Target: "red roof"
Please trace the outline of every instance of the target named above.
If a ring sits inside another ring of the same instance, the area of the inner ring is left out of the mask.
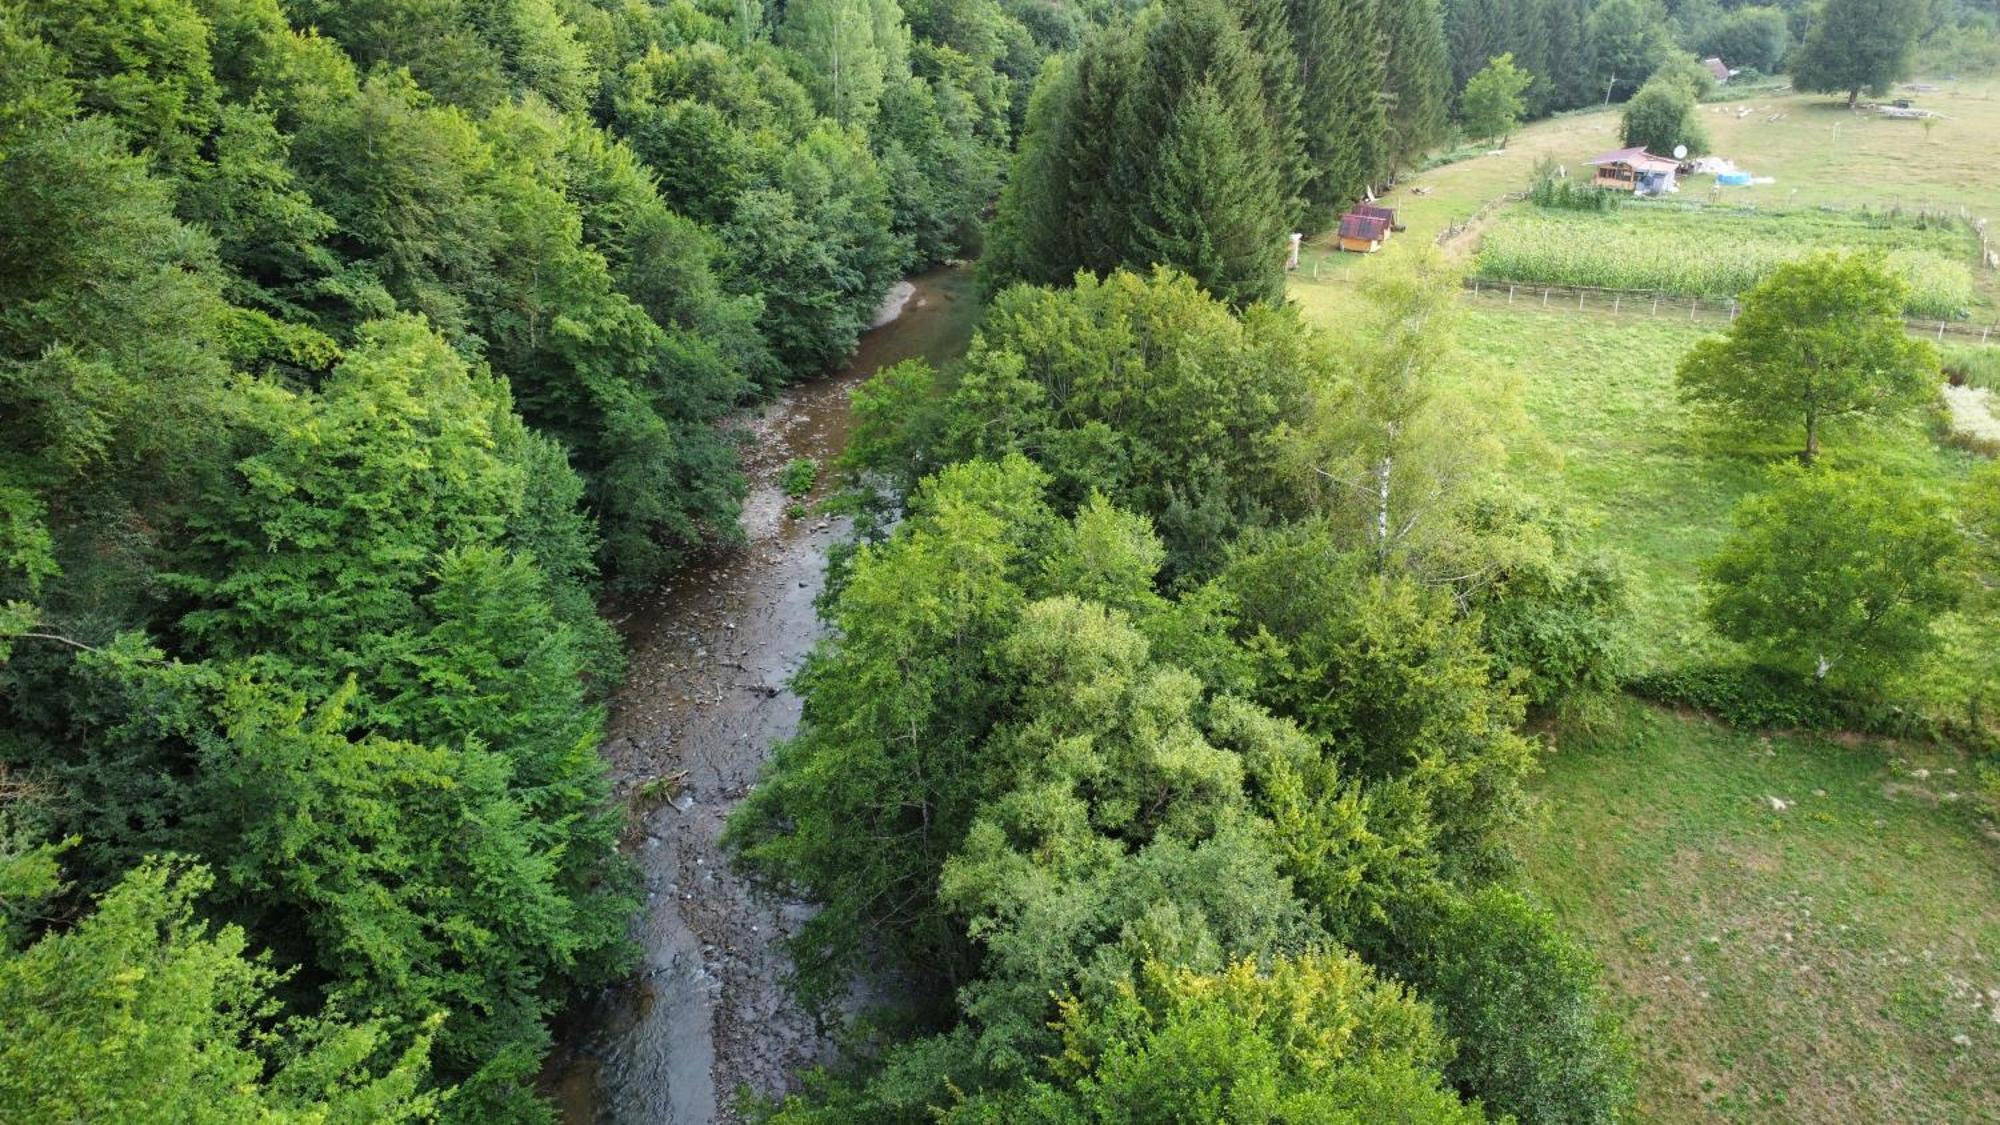
[[[1726,82],[1730,76],[1729,67],[1718,57],[1710,57],[1702,60],[1703,64],[1718,81]]]
[[[1654,156],[1642,146],[1613,151],[1599,156],[1587,162],[1591,166],[1623,164],[1641,171],[1657,170],[1664,171],[1678,168],[1678,161],[1668,157]]]
[[[1349,212],[1341,217],[1338,233],[1340,237],[1374,241],[1379,241],[1387,237],[1391,223],[1388,218]]]

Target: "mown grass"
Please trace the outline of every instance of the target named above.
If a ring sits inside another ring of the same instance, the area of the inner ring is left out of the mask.
[[[1941,87],[1936,93],[1898,93],[1946,116],[1928,132],[1918,123],[1850,113],[1839,100],[1824,96],[1754,90],[1701,108],[1713,153],[1734,160],[1746,170],[1775,178],[1775,184],[1718,188],[1709,177],[1690,177],[1679,199],[1713,199],[1733,206],[1959,209],[2000,222],[2000,178],[1994,174],[1993,153],[2000,148],[2000,82],[1991,79],[1957,82],[1929,79]],[[1316,266],[1323,277],[1362,277],[1476,211],[1482,202],[1526,187],[1537,161],[1545,155],[1575,170],[1593,156],[1621,145],[1617,107],[1538,121],[1517,132],[1505,149],[1410,175],[1383,197],[1409,229],[1374,256],[1340,254],[1325,234],[1309,244],[1294,284],[1309,283]],[[1450,243],[1447,252],[1468,257],[1476,238],[1468,236]],[[1995,280],[1984,272],[1977,279],[1990,295]]]
[[[1702,107],[1702,122],[1711,137],[1711,151],[1734,160],[1746,171],[1775,178],[1775,184],[1720,188],[1718,195],[1725,202],[1764,205],[1862,205],[1966,209],[2000,221],[2000,184],[1992,175],[1995,139],[2000,136],[2000,84],[1990,79],[1957,81],[1926,79],[1941,88],[1932,92],[1897,91],[1895,95],[1945,116],[1929,131],[1917,120],[1900,120],[1847,111],[1844,100],[1823,95],[1747,96]],[[1700,179],[1690,187],[1706,194],[1712,185]],[[1752,110],[1746,118],[1736,116],[1743,107]]]
[[[1713,327],[1672,319],[1477,305],[1467,308],[1459,328],[1460,376],[1482,386],[1507,377],[1517,379],[1525,412],[1553,456],[1521,461],[1515,473],[1525,486],[1562,501],[1586,522],[1590,541],[1616,555],[1628,574],[1634,615],[1629,632],[1634,671],[1655,671],[1714,656],[1724,647],[1700,620],[1699,566],[1729,534],[1730,514],[1741,499],[1764,486],[1771,468],[1792,458],[1799,434],[1747,435],[1712,431],[1678,395],[1673,373],[1681,354]],[[1826,441],[1826,461],[1836,466],[1870,464],[1949,494],[1972,464],[1968,455],[1937,443],[1929,414],[1897,422],[1840,426]]]
[[[2000,845],[1955,788],[1967,766],[1941,750],[1869,741],[1760,735],[1620,697],[1591,726],[1556,729],[1531,818],[1516,833],[1526,879],[1598,953],[1640,1054],[1638,1115],[1645,1121],[2000,1122],[2000,1022],[1993,1018],[2000,991]],[[1588,540],[1620,558],[1630,582],[1632,671],[1665,669],[1722,653],[1726,645],[1700,622],[1699,566],[1728,532],[1730,510],[1792,452],[1794,436],[1711,434],[1676,396],[1672,373],[1680,354],[1714,324],[1471,303],[1459,321],[1452,377],[1468,388],[1516,387],[1531,426],[1510,469],[1521,486],[1561,500],[1586,523]],[[1918,97],[1952,116],[1927,137],[1916,123],[1855,118],[1818,96],[1750,100],[1785,120],[1710,115],[1716,151],[1779,184],[1725,191],[1730,203],[1961,205],[2000,218],[2000,186],[1988,166],[2000,143],[2000,84]],[[1586,114],[1538,124],[1518,135],[1507,153],[1436,168],[1414,178],[1430,195],[1392,194],[1409,229],[1378,256],[1336,256],[1293,277],[1291,295],[1308,317],[1338,334],[1353,330],[1362,280],[1496,195],[1522,187],[1541,154],[1574,164],[1615,144],[1615,114]],[[1833,464],[1871,462],[1945,492],[1956,486],[1974,458],[1939,445],[1933,419],[1922,415],[1894,425],[1845,427],[1828,438]],[[1946,621],[1947,647],[1895,689],[1923,701],[1950,700],[1963,631]],[[1826,144],[1837,120],[1845,150]],[[1449,248],[1464,261],[1471,238]],[[1959,359],[1986,376],[1981,357]]]
[[[1648,1121],[1944,1122],[2000,1120],[2000,849],[1956,794],[1964,763],[1937,753],[1895,744],[1757,735],[1624,699],[1592,730],[1563,730],[1535,788],[1536,807],[1517,835],[1529,883],[1598,954],[1639,1055],[1637,1116]]]

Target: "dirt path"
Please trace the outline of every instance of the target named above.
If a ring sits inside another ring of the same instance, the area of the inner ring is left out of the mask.
[[[733,1105],[739,1087],[767,1094],[787,1089],[795,1072],[829,1057],[829,1046],[780,984],[790,965],[776,944],[807,916],[807,906],[766,899],[731,872],[718,843],[729,813],[752,786],[774,743],[795,732],[801,708],[788,683],[821,631],[815,608],[827,550],[848,532],[844,522],[816,515],[791,519],[776,477],[787,460],[808,456],[827,466],[845,444],[850,428],[848,391],[875,370],[915,355],[946,359],[964,350],[975,308],[968,268],[934,270],[899,286],[900,314],[865,335],[853,361],[840,373],[798,386],[742,421],[751,486],[743,514],[746,544],[629,603],[620,627],[628,642],[629,678],[615,698],[605,753],[622,796],[652,778],[686,771],[686,783],[672,802],[634,818],[630,847],[645,880],[646,905],[634,928],[643,957],[636,977],[607,994],[556,1062],[553,1089],[566,1121],[697,1125],[738,1120]]]

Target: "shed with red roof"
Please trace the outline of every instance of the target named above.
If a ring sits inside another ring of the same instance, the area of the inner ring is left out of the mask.
[[[1390,233],[1391,221],[1388,217],[1349,212],[1341,216],[1338,231],[1339,246],[1343,251],[1371,253],[1379,249]]]

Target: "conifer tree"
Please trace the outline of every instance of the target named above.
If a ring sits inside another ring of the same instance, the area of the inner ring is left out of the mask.
[[[1242,143],[1242,132],[1211,85],[1204,83],[1182,102],[1161,147],[1149,196],[1149,222],[1137,232],[1139,246],[1155,261],[1175,263],[1215,297],[1238,307],[1282,297],[1282,272],[1279,266],[1283,228],[1277,203],[1277,171]]]
[[[1588,43],[1584,29],[1589,11],[1589,0],[1539,0],[1535,7],[1546,28],[1549,64],[1551,68],[1546,77],[1546,111],[1574,108],[1594,103],[1601,94],[1588,70]]]
[[[1103,274],[1119,267],[1176,266],[1195,273],[1238,307],[1280,292],[1282,234],[1291,217],[1283,197],[1290,150],[1274,137],[1263,91],[1268,72],[1225,0],[1175,0],[1131,32],[1107,31],[1043,82],[996,225],[996,247],[984,279],[991,289],[1018,280],[1061,284],[1080,270]],[[1240,184],[1218,185],[1221,174],[1195,163],[1206,158],[1222,160]],[[1189,100],[1203,88],[1214,105],[1183,115]],[[1216,116],[1229,128],[1226,143],[1211,134]],[[1200,261],[1184,262],[1165,255],[1196,252]],[[1268,239],[1268,255],[1251,245],[1259,237]],[[1178,151],[1165,158],[1169,137]]]
[[[1389,132],[1388,147],[1390,166],[1405,166],[1444,140],[1451,92],[1449,61],[1438,0],[1379,0],[1379,13],[1388,52],[1384,72]]]
[[[1494,57],[1506,52],[1510,47],[1507,34],[1507,0],[1453,0],[1448,9],[1445,24],[1451,64],[1453,90],[1460,90]]]
[[[1303,56],[1296,47],[1291,14],[1296,0],[1229,0],[1250,47],[1258,56],[1267,119],[1272,140],[1284,154],[1280,177],[1280,193],[1294,212],[1303,205],[1311,181],[1319,174],[1302,147],[1307,127],[1302,105]]]
[[[1306,158],[1315,174],[1308,190],[1310,228],[1324,229],[1375,180],[1388,164],[1388,123],[1385,100],[1385,47],[1372,0],[1295,0],[1292,6],[1294,42],[1299,61]]]

